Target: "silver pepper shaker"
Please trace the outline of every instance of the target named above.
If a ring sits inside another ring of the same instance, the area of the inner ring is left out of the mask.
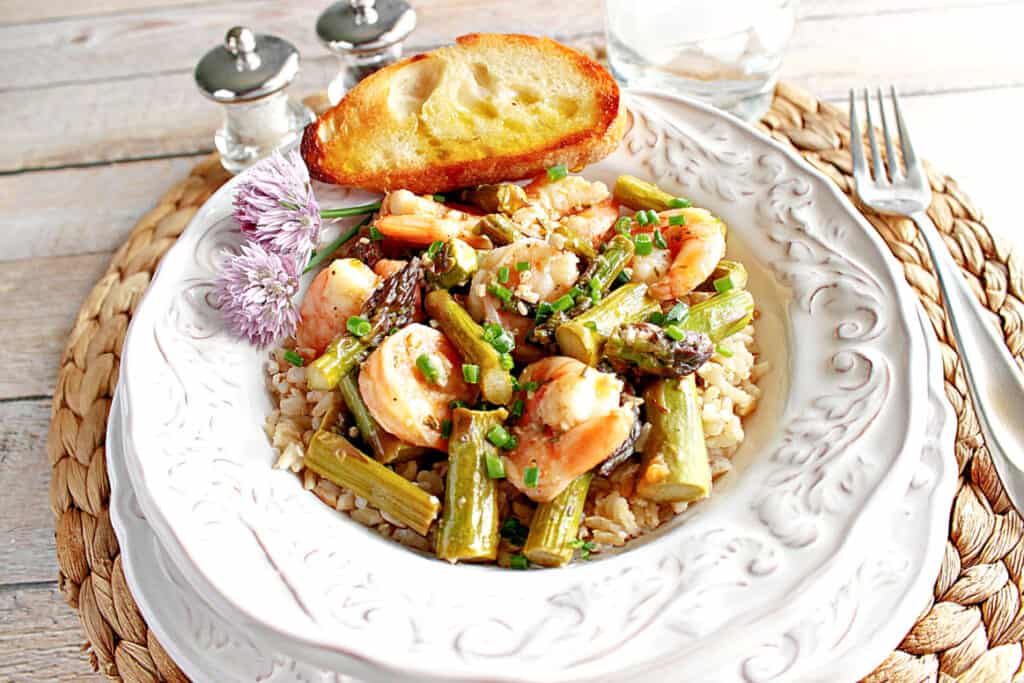
[[[200,91],[209,99],[224,105],[224,122],[215,135],[215,146],[221,156],[221,164],[230,172],[237,173],[277,149],[289,149],[300,141],[303,129],[316,117],[302,103],[290,100],[284,90],[299,72],[300,60],[298,50],[288,41],[271,35],[255,33],[247,27],[235,26],[228,31],[223,45],[213,48],[198,63],[194,76]]]
[[[328,96],[331,104],[336,104],[351,87],[371,73],[396,61],[401,57],[403,42],[416,27],[416,11],[404,0],[342,0],[330,6],[319,16],[316,26],[317,35],[326,48],[338,57],[340,69],[337,75],[328,87]]]

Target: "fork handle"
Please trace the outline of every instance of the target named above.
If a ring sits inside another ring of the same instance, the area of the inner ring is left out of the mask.
[[[921,232],[933,262],[953,338],[958,349],[966,381],[987,447],[1009,498],[1018,512],[1024,511],[1024,377],[1007,348],[1003,338],[999,335],[962,276],[930,218],[923,211],[910,216]]]

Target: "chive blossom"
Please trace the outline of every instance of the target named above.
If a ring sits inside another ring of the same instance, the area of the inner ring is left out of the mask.
[[[359,316],[350,316],[346,322],[346,327],[350,333],[357,337],[363,337],[371,331],[371,323],[366,319]]]

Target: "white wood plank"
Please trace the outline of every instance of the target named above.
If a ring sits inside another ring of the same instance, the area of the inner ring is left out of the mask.
[[[44,683],[71,681],[83,683],[100,683],[106,679],[99,674],[91,672],[87,656],[79,650],[86,637],[77,616],[67,604],[55,584],[48,586],[30,586],[11,589],[0,589],[0,681],[23,683]]]
[[[0,367],[5,368],[0,383],[0,399],[51,395],[56,379],[57,363],[78,310],[89,291],[105,270],[111,258],[109,252],[87,255],[0,262],[0,295],[5,303],[0,308]]]
[[[39,582],[54,580],[58,572],[55,554],[53,519],[48,505],[48,486],[50,471],[45,450],[45,444],[49,421],[50,400],[30,400],[0,403],[0,490],[5,492],[0,498],[0,563],[3,568],[0,579],[3,584]]]
[[[0,261],[112,251],[120,245],[133,225],[169,187],[185,176],[198,160],[195,156],[117,164],[108,166],[64,169],[0,176],[0,226],[4,226],[4,243],[0,256]]]
[[[102,2],[77,0],[49,0],[45,2],[28,2],[24,0],[0,0],[0,24],[52,21],[73,17],[83,17],[135,10],[142,10],[175,6],[191,6],[210,4],[207,0],[103,0]]]

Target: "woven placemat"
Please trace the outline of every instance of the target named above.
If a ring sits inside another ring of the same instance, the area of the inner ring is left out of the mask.
[[[61,359],[47,448],[52,471],[50,491],[62,591],[83,622],[91,665],[116,681],[188,681],[148,629],[128,589],[108,513],[109,488],[103,447],[107,417],[118,374],[120,349],[130,316],[161,258],[206,199],[229,178],[214,155],[200,161],[187,178],[174,185],[136,225],[81,308]],[[950,336],[925,247],[910,220],[880,216],[860,207],[902,264],[906,278],[922,302],[942,345],[947,396],[959,418],[955,454],[961,474],[951,513],[949,540],[931,601],[901,645],[865,680],[909,682],[946,680],[1009,681],[1022,672],[1024,561],[1024,526],[1007,501],[982,441]],[[1022,324],[1022,271],[1014,256],[990,234],[979,214],[952,179],[928,169],[934,198],[929,212],[975,292],[1000,323],[1010,349],[1024,368]],[[760,124],[773,138],[794,148],[849,195],[853,188],[848,129],[844,112],[788,84],[779,84],[771,109]]]

